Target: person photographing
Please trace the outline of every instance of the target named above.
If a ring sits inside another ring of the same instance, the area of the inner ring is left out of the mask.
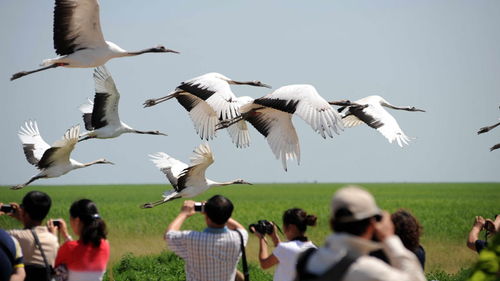
[[[165,232],[165,239],[170,249],[185,261],[185,266],[186,280],[191,281],[231,281],[235,280],[236,272],[236,265],[241,253],[242,244],[246,245],[248,238],[248,234],[242,225],[235,220],[231,218],[234,207],[231,201],[226,197],[219,195],[215,195],[208,200],[198,212],[195,211],[195,202],[190,200],[185,201],[178,215],[168,226]],[[183,223],[190,217],[197,213],[203,215],[205,219],[206,227],[203,231],[181,230]]]
[[[265,231],[265,225],[263,230],[259,225],[251,225],[250,230],[259,238],[259,259],[260,265],[263,269],[267,269],[273,266],[277,265],[273,280],[276,281],[292,281],[295,277],[295,268],[298,255],[305,250],[309,248],[316,248],[316,246],[309,240],[305,234],[308,226],[316,226],[317,216],[307,214],[303,209],[297,208],[293,208],[285,211],[283,215],[283,233],[288,241],[282,242],[277,234],[278,230],[277,225],[273,224],[271,233]],[[265,236],[266,232],[271,238],[275,247],[271,254],[268,254],[267,243]],[[266,221],[258,221],[260,223]]]
[[[315,251],[307,251],[299,257],[297,264],[298,278],[295,280],[335,280],[352,281],[356,280],[405,281],[426,281],[421,265],[414,253],[405,248],[399,237],[395,235],[394,225],[391,220],[389,213],[383,211],[377,206],[373,197],[367,190],[354,186],[349,186],[340,189],[334,194],[331,205],[331,217],[330,221],[333,234],[327,237],[325,245]],[[370,252],[382,248],[389,260],[388,264],[379,259],[368,255]]]

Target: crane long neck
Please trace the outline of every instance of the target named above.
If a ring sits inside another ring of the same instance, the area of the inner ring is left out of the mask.
[[[229,185],[234,184],[234,181],[221,182],[217,182],[213,181],[207,179],[208,185],[211,187],[218,187],[225,186]]]
[[[95,164],[98,164],[103,163],[102,160],[96,160],[94,161],[82,164],[79,165],[82,165],[76,168],[81,168],[91,166]]]
[[[134,52],[128,52],[127,51],[126,56],[135,56],[140,55],[146,53],[150,53],[155,52],[155,48],[149,48],[141,50]]]
[[[393,105],[385,101],[383,101],[382,100],[381,105],[392,109],[399,110],[413,111],[412,110],[412,108],[408,106],[404,107],[401,107]]]
[[[139,134],[145,134],[158,135],[158,132],[156,131],[146,131],[134,130],[131,132]]]

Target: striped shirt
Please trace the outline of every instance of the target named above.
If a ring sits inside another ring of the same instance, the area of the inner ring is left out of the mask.
[[[225,227],[220,229],[212,228],[206,228],[203,232],[193,231],[167,231],[166,238],[169,248],[185,261],[186,280],[191,281],[234,281],[236,272],[236,265],[241,253],[241,242],[239,234],[236,231],[230,230]],[[245,229],[237,229],[242,234],[245,246],[248,240],[248,234]]]

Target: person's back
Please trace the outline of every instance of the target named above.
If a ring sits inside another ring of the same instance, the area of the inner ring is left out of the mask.
[[[24,225],[24,229],[16,229],[6,231],[11,235],[18,240],[22,250],[24,259],[26,274],[25,281],[36,280],[44,280],[43,277],[47,275],[47,263],[49,267],[54,265],[56,255],[59,245],[56,236],[49,232],[46,226],[41,226],[42,222],[50,210],[51,204],[51,199],[47,194],[37,191],[31,191],[24,196],[21,205],[13,203],[14,212],[9,215],[21,221]],[[41,246],[42,252],[37,245],[37,239]],[[43,257],[45,254],[45,260]]]
[[[331,222],[334,233],[328,237],[324,246],[319,249],[303,262],[299,257],[299,264],[303,264],[304,268],[299,268],[299,280],[314,280],[327,274],[338,275],[336,280],[350,281],[357,280],[403,281],[408,280],[422,281],[426,280],[420,265],[415,255],[406,249],[399,238],[394,235],[394,227],[387,212],[383,214],[377,206],[373,198],[367,191],[356,187],[348,187],[338,190],[332,201],[332,215]],[[368,256],[368,253],[383,247],[385,254],[389,257],[390,265],[377,258]],[[374,239],[381,241],[375,243]]]
[[[185,219],[195,214],[193,201],[185,201],[180,213],[174,221],[169,225],[165,234],[165,238],[168,243],[169,248],[179,256],[184,259],[185,263],[186,280],[195,281],[232,281],[235,279],[237,262],[241,253],[241,241],[245,244],[248,239],[248,234],[244,228],[237,222],[230,218],[232,213],[233,206],[230,200],[222,196],[216,195],[208,200],[205,204],[203,213],[208,227],[202,232],[187,230],[189,231],[181,231],[180,229]]]
[[[237,232],[226,228],[221,229],[207,228],[203,232],[193,231],[189,231],[169,232],[169,248],[186,261],[186,280],[234,280],[234,276],[236,272],[235,266],[240,254],[240,238]],[[183,239],[182,246],[176,246],[175,239]]]
[[[66,223],[63,219],[58,219],[59,226],[54,226],[53,220],[49,220],[49,228],[55,232],[59,231],[66,241],[60,248],[55,261],[56,271],[67,272],[67,281],[96,281],[101,280],[105,272],[110,253],[110,246],[106,239],[107,235],[106,225],[99,213],[96,204],[92,201],[88,199],[81,199],[74,202],[70,208],[70,224],[73,231],[79,239],[74,242],[68,233]]]

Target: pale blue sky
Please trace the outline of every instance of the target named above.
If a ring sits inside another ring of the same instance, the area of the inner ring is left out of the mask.
[[[113,166],[96,166],[72,172],[60,178],[38,181],[37,184],[156,183],[165,182],[165,178],[148,159],[148,154],[163,151],[185,162],[200,141],[185,110],[175,100],[147,109],[140,104],[146,99],[165,95],[183,81],[208,72],[219,72],[236,80],[260,80],[277,88],[284,85],[304,83],[313,84],[325,99],[356,99],[377,93],[395,105],[410,105],[425,109],[427,113],[390,111],[406,134],[417,138],[404,148],[389,144],[378,132],[365,126],[347,129],[339,136],[324,140],[299,118],[293,117],[301,145],[301,163],[288,162],[288,172],[284,172],[262,136],[251,128],[252,145],[247,149],[236,149],[224,131],[211,144],[216,160],[206,174],[215,181],[242,178],[252,182],[371,182],[500,181],[500,151],[489,152],[489,148],[500,141],[500,129],[477,137],[477,128],[497,122],[500,115],[500,1],[183,1],[129,1],[103,0],[101,4],[101,23],[105,38],[128,50],[136,50],[160,44],[183,54],[148,54],[137,57],[111,60],[107,65],[121,93],[120,115],[123,121],[138,129],[165,131],[168,137],[135,135],[129,134],[113,140],[90,140],[77,145],[72,157],[82,163],[104,157],[117,164]],[[36,119],[44,139],[50,143],[60,138],[69,127],[82,122],[78,106],[94,94],[92,69],[55,69],[31,75],[13,82],[8,81],[14,72],[36,68],[43,59],[55,57],[52,41],[53,1],[0,1],[1,66],[0,71],[1,154],[0,185],[21,184],[38,172],[26,162],[17,133],[24,120]],[[259,97],[268,93],[267,88],[233,87],[234,94]]]

